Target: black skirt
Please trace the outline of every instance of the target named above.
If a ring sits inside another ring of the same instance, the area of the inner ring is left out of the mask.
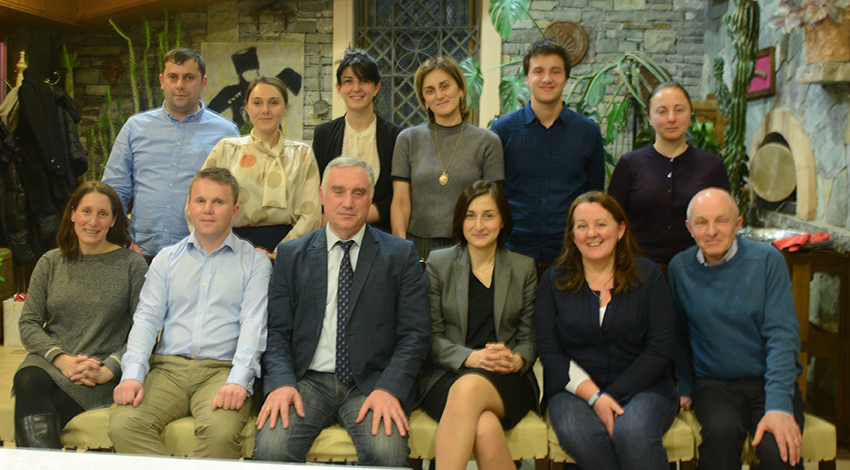
[[[465,368],[458,373],[449,370],[438,379],[426,394],[421,403],[423,410],[435,420],[440,421],[446,404],[449,391],[456,380],[467,374],[478,374],[488,379],[494,386],[502,399],[506,413],[501,422],[504,430],[510,430],[531,410],[536,408],[538,398],[531,384],[536,380],[531,369],[524,374],[515,373],[507,374],[502,374],[481,369]]]

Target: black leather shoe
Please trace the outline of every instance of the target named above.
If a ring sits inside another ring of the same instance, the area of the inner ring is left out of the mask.
[[[62,448],[59,436],[59,424],[57,415],[50,413],[32,415],[16,420],[15,426],[16,440],[17,447],[26,447],[56,449]]]

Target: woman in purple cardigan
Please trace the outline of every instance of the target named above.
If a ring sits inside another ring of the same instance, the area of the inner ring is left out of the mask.
[[[635,257],[638,249],[622,209],[613,197],[594,190],[578,197],[571,206],[562,251],[554,266],[543,275],[540,281],[534,316],[539,356],[544,367],[545,393],[552,425],[562,446],[583,470],[666,469],[668,464],[662,438],[678,411],[678,399],[669,369],[674,347],[674,316],[667,286],[660,268],[648,259]]]
[[[693,196],[701,190],[710,187],[730,188],[728,175],[721,159],[715,155],[689,145],[686,140],[686,133],[690,125],[692,106],[687,92],[679,83],[665,82],[656,87],[650,96],[647,116],[656,133],[656,140],[653,144],[626,154],[619,159],[611,178],[608,193],[616,198],[628,216],[637,242],[647,257],[661,265],[666,273],[666,266],[675,254],[693,245],[694,241],[685,227],[687,205]]]

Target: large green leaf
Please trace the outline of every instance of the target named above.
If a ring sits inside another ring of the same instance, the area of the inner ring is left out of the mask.
[[[484,79],[481,70],[480,65],[475,58],[469,57],[461,61],[459,65],[467,81],[467,105],[471,108],[475,108],[479,102],[483,89]]]
[[[525,81],[524,73],[520,72],[518,76],[513,76],[503,77],[499,87],[499,93],[502,113],[507,114],[520,109],[530,100],[530,91]]]
[[[503,40],[507,40],[513,35],[512,24],[526,17],[532,0],[491,0],[489,4],[488,10],[491,20],[497,31]]]
[[[590,81],[584,94],[583,100],[586,101],[589,107],[596,107],[605,99],[607,87],[614,79],[613,75],[606,73],[602,73],[597,75]]]

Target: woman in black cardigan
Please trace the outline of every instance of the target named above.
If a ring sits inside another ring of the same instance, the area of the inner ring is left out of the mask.
[[[316,127],[314,132],[313,147],[320,173],[324,172],[325,168],[330,161],[341,155],[352,156],[365,161],[371,166],[376,177],[376,182],[373,201],[367,220],[370,224],[391,233],[390,220],[390,205],[392,198],[391,166],[396,139],[402,128],[375,114],[373,102],[381,87],[381,80],[376,61],[364,51],[359,49],[351,49],[346,51],[337,69],[337,89],[346,105],[347,111],[346,115]]]
[[[669,370],[674,347],[674,316],[666,283],[659,267],[648,259],[635,257],[639,249],[629,229],[625,214],[614,198],[601,192],[596,191],[583,194],[573,202],[569,213],[563,249],[555,265],[542,276],[535,308],[535,327],[539,353],[545,372],[545,395],[548,400],[550,419],[562,446],[584,470],[601,469],[667,469],[668,463],[661,437],[672,423],[678,408],[676,393]]]

